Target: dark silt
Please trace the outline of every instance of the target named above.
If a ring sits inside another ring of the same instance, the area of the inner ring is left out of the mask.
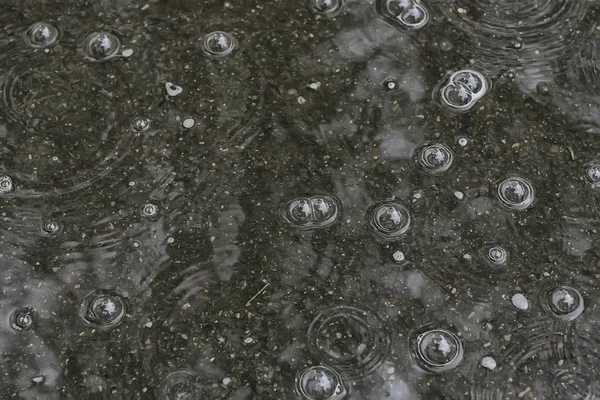
[[[279,1],[169,0],[30,1],[2,0],[0,4],[0,348],[0,399],[224,400],[600,399],[600,0],[283,0]]]

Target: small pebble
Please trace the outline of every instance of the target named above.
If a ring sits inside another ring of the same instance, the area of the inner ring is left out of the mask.
[[[182,93],[183,92],[183,88],[170,82],[166,82],[165,84],[165,88],[169,96],[174,97]]]
[[[195,120],[191,118],[188,118],[184,119],[182,124],[184,128],[189,129],[195,126]]]
[[[524,295],[520,293],[518,293],[512,296],[512,302],[515,307],[522,310],[527,310],[528,308],[528,301]]]
[[[491,357],[488,356],[484,357],[483,357],[481,361],[481,365],[485,368],[490,369],[488,370],[493,370],[496,368],[497,364],[495,360]]]
[[[225,387],[226,386],[231,382],[231,379],[227,377],[225,377],[224,379],[223,377],[222,383]]]
[[[39,376],[35,377],[31,380],[35,383],[39,383],[38,384],[43,382],[44,381],[44,377],[42,376]]]
[[[403,252],[401,251],[395,251],[392,255],[393,260],[396,262],[401,262],[405,260],[405,256]]]
[[[126,49],[121,53],[123,57],[129,57],[134,53],[133,49]]]
[[[463,200],[464,199],[464,195],[463,193],[459,191],[455,191],[454,194],[455,198],[459,200]]]
[[[461,147],[465,147],[468,143],[468,139],[463,137],[462,137],[458,139],[457,142]]]

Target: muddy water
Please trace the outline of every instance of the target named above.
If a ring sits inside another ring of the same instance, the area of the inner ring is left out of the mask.
[[[600,69],[599,1],[424,0],[205,1],[4,1],[0,4],[0,316],[0,399],[350,399],[594,399],[600,397],[600,281]]]

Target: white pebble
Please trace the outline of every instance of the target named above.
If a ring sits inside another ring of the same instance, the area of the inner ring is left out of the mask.
[[[129,57],[134,53],[133,49],[126,49],[121,53],[123,57]]]
[[[231,379],[227,377],[225,377],[224,379],[223,377],[222,383],[225,387],[226,386],[231,382]]]
[[[405,260],[405,256],[403,252],[401,251],[395,251],[392,256],[393,260],[397,262],[401,262]]]
[[[244,339],[244,343],[246,344],[250,344],[254,342],[254,339],[250,337],[248,337]]]
[[[44,381],[44,377],[42,376],[39,376],[32,378],[32,381],[35,383],[42,383]]]
[[[529,305],[528,306],[528,301],[524,295],[520,293],[518,293],[512,296],[512,302],[515,307],[522,310],[527,310]]]
[[[174,97],[182,93],[183,92],[183,88],[170,82],[166,82],[165,84],[165,88],[169,96]]]
[[[488,356],[484,357],[483,357],[481,361],[481,365],[485,368],[490,369],[488,370],[493,370],[496,368],[497,364],[495,360],[491,357]]]
[[[182,122],[184,128],[189,129],[195,126],[195,120],[192,118],[187,118],[183,120],[183,124]]]
[[[454,194],[455,198],[459,200],[463,200],[464,199],[464,195],[463,193],[459,191],[455,191]]]

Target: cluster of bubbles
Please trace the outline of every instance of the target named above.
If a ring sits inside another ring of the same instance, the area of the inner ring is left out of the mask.
[[[156,204],[152,203],[146,203],[141,207],[141,211],[140,211],[142,216],[150,220],[155,220],[159,215],[159,208]]]
[[[513,176],[502,181],[498,184],[496,194],[499,201],[502,206],[509,210],[516,211],[521,211],[530,207],[533,203],[535,199],[535,191],[531,182],[524,178],[517,176]]]
[[[31,307],[26,307],[21,309],[16,310],[11,314],[10,319],[10,324],[12,328],[16,331],[27,331],[31,330],[34,325],[35,319],[35,312]]]
[[[391,343],[391,337],[388,329],[381,318],[373,312],[368,312],[351,306],[338,306],[322,309],[311,323],[308,332],[309,342],[313,349],[322,360],[324,364],[329,365],[341,372],[345,376],[361,376],[371,373],[383,363],[389,354]]]
[[[410,212],[407,206],[397,201],[388,201],[372,205],[367,212],[367,224],[373,233],[386,240],[394,240],[405,234],[410,229],[412,221]]]
[[[50,24],[45,22],[37,22],[30,26],[25,33],[25,41],[30,47],[43,49],[51,47],[57,44],[59,37],[59,32],[57,28]]]
[[[419,334],[414,341],[413,348],[413,355],[417,363],[424,369],[431,372],[441,372],[450,370],[456,368],[463,358],[463,347],[461,342],[455,334],[445,329],[433,329]]]
[[[310,0],[309,4],[311,9],[315,12],[319,14],[324,15],[328,17],[332,17],[336,16],[340,13],[342,9],[344,4],[343,0]]]
[[[428,173],[433,175],[445,173],[450,170],[453,165],[454,155],[451,149],[447,146],[443,144],[425,144],[416,150],[416,162],[420,167],[423,170]]]
[[[283,218],[294,227],[307,228],[322,228],[330,226],[337,220],[341,212],[341,206],[339,200],[332,195],[316,195],[311,197],[297,198],[288,201],[284,207],[283,214]]]
[[[486,94],[489,89],[489,83],[487,79],[481,72],[470,69],[464,69],[453,73],[439,84],[434,92],[434,98],[440,102],[444,106],[455,112],[465,112],[471,109],[477,102],[481,98]]]
[[[573,320],[583,313],[584,309],[584,301],[580,292],[572,287],[566,286],[559,286],[547,290],[542,293],[541,300],[542,308],[551,316],[560,320],[567,321]]]
[[[11,193],[14,189],[14,184],[13,180],[10,176],[2,174],[1,176],[0,174],[0,195]]]
[[[221,31],[215,31],[205,35],[201,40],[201,50],[208,56],[214,58],[219,58],[227,56],[233,53],[237,46],[237,39],[229,33]]]
[[[430,17],[429,12],[422,4],[414,0],[376,0],[376,12],[380,19],[397,28],[404,31],[420,29],[428,23]]]
[[[347,391],[339,373],[330,367],[322,365],[308,367],[302,372],[296,382],[296,388],[299,395],[308,400],[341,400],[347,395]]]
[[[126,304],[122,297],[118,294],[111,291],[103,290],[98,290],[89,294],[85,299],[81,306],[80,315],[86,324],[95,328],[106,330],[120,325],[126,312]]]
[[[85,55],[91,60],[97,62],[105,61],[116,56],[121,46],[119,39],[113,34],[106,32],[95,32],[87,35],[85,42]]]

